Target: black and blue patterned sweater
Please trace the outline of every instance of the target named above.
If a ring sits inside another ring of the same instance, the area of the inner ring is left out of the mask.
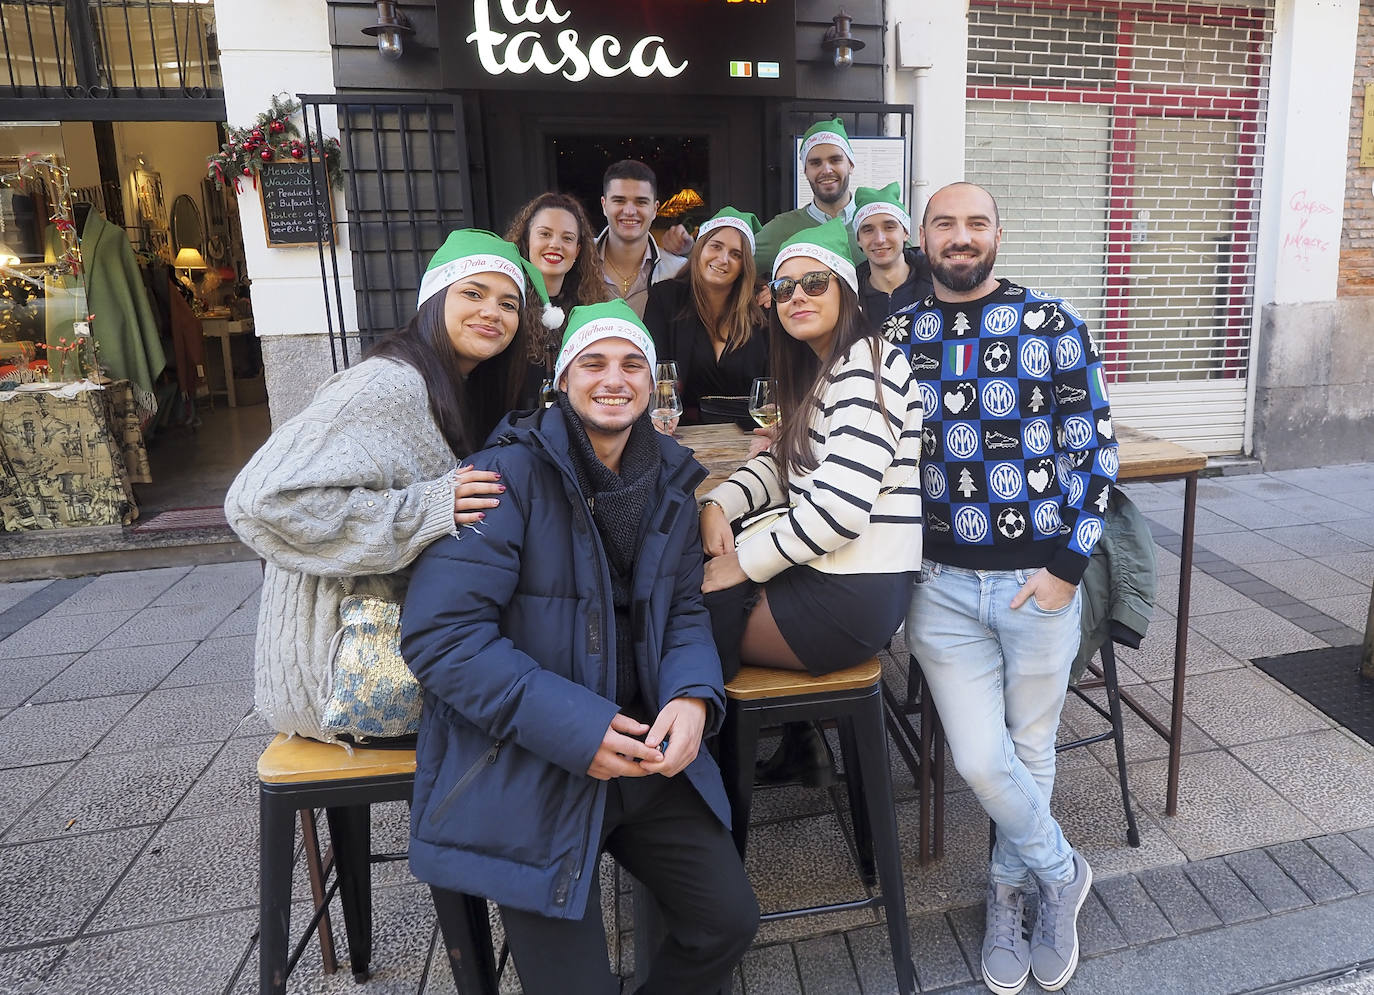
[[[1045,567],[1062,580],[1078,583],[1102,531],[1102,519],[1119,466],[1102,359],[1082,319],[1067,302],[1000,280],[996,291],[979,300],[950,304],[929,296],[898,312],[885,330],[907,354],[923,404],[922,472],[926,556],[938,562],[975,569],[1005,570]]]

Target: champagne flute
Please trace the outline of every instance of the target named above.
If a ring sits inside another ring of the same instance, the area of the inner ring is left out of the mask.
[[[660,380],[655,385],[651,412],[651,416],[661,432],[670,436],[674,434],[683,410],[683,406],[676,383],[671,380]]]
[[[781,415],[777,399],[777,384],[774,378],[757,378],[753,381],[749,404],[749,414],[759,426],[766,429],[774,427],[779,423]]]

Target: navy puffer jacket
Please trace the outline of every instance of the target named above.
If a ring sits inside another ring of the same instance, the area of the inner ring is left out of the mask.
[[[480,527],[435,541],[416,562],[402,616],[402,654],[425,690],[411,821],[410,863],[420,880],[554,918],[581,918],[597,878],[595,866],[607,785],[586,773],[615,713],[614,611],[606,556],[570,462],[567,423],[557,406],[530,414],[509,416],[471,461],[477,468],[498,471],[507,489]],[[685,448],[658,435],[663,461],[656,490],[648,502],[632,587],[633,637],[641,694],[655,712],[676,697],[702,697],[708,704],[707,736],[719,729],[724,705],[721,669],[700,591],[703,563],[694,490],[706,473]],[[719,770],[705,748],[680,776],[686,776],[723,824],[729,826],[729,811]]]

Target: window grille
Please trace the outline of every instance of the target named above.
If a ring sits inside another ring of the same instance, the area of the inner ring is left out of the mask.
[[[1212,450],[1239,449],[1254,303],[1255,249],[1272,24],[1272,4],[1224,7],[1186,2],[974,2],[969,14],[966,176],[997,194],[1005,233],[997,271],[1039,289],[1064,295],[1084,314],[1104,349],[1109,378],[1118,385],[1168,385],[1209,380],[1238,416],[1230,442],[1212,439]],[[1194,417],[1211,418],[1202,405]]]

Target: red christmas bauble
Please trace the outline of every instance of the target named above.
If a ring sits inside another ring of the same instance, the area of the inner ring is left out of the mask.
[[[263,134],[261,130],[255,128],[251,133],[251,137],[256,141],[260,141],[263,137]]]
[[[269,126],[270,130],[273,134],[277,134],[283,131],[285,126],[280,120],[275,119],[271,121]]]
[[[252,169],[248,166],[244,166],[242,171],[243,175],[252,175]]]
[[[291,149],[291,154],[294,158],[299,159],[304,157],[304,149],[298,146]]]
[[[260,157],[264,162],[271,161],[274,156],[272,149],[264,148],[260,153]]]

